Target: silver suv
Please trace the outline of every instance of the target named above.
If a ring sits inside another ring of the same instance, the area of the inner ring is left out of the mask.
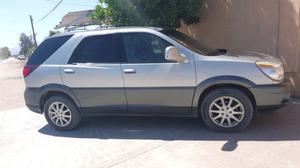
[[[211,128],[218,131],[229,132],[239,131],[247,127],[251,121],[255,112],[279,108],[289,101],[290,93],[288,85],[284,80],[284,70],[282,62],[274,57],[250,52],[239,55],[231,54],[226,50],[209,48],[195,40],[177,31],[157,28],[131,27],[127,28],[115,28],[104,30],[70,33],[53,36],[42,42],[28,61],[23,71],[26,85],[25,98],[27,107],[33,111],[44,114],[48,122],[55,128],[59,130],[70,130],[77,126],[83,116],[93,115],[110,116],[119,115],[142,116],[202,117],[203,121]]]

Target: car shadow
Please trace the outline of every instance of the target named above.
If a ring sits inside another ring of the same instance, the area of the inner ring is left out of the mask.
[[[215,132],[207,128],[202,121],[198,119],[184,118],[152,117],[96,117],[84,118],[78,129],[66,132],[57,131],[48,125],[45,126],[39,130],[40,133],[52,136],[62,137],[83,138],[112,139],[125,139],[156,140],[160,140],[171,141],[175,140],[198,141],[226,141],[222,148],[223,151],[232,151],[236,149],[239,141],[296,141],[300,140],[300,121],[299,123],[300,114],[297,109],[300,106],[291,105],[271,114],[266,114],[255,117],[250,126],[244,131],[237,133],[223,133]]]

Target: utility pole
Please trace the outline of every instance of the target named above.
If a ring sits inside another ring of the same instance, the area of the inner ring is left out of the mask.
[[[30,16],[30,20],[33,34],[34,44],[36,48],[37,46],[36,36],[33,23],[33,19],[31,15]]]

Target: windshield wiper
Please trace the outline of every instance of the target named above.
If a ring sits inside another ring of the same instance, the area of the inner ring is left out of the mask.
[[[227,51],[226,49],[217,49],[213,50],[213,51],[208,53],[207,55],[210,56],[215,56],[222,55],[228,52]]]

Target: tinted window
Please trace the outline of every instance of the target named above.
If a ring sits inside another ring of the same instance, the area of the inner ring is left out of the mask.
[[[75,50],[69,62],[70,63],[118,63],[123,61],[122,59],[117,57],[114,53],[114,42],[113,35],[102,35],[100,36],[93,36],[83,39]]]
[[[56,51],[67,41],[73,36],[71,35],[66,35],[68,36],[63,36],[55,37],[47,39],[41,43],[38,47],[34,52],[30,58],[27,63],[27,65],[40,65]]]
[[[159,63],[170,62],[166,60],[165,59],[165,49],[169,46],[173,46],[170,43],[157,36],[151,34],[145,33],[125,33],[120,35],[123,42],[125,54],[129,63]]]

